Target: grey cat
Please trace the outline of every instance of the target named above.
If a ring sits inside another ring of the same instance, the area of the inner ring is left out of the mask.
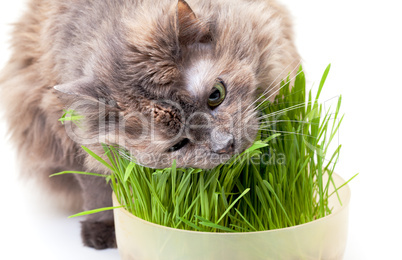
[[[296,66],[300,58],[293,43],[290,19],[284,8],[273,0],[187,0],[161,0],[157,1],[131,0],[94,1],[90,0],[30,0],[28,10],[14,27],[11,58],[1,74],[1,102],[13,141],[18,147],[19,157],[24,163],[24,175],[36,178],[54,194],[61,196],[60,201],[87,210],[111,205],[111,189],[102,178],[86,176],[67,175],[48,179],[49,174],[65,170],[87,171],[108,174],[108,169],[82,152],[79,145],[83,144],[99,154],[103,152],[101,144],[118,145],[129,151],[138,163],[151,167],[168,167],[175,158],[179,167],[211,168],[227,160],[235,153],[241,152],[252,144],[258,130],[258,115],[254,106],[258,94],[264,91],[273,97],[281,79]],[[104,212],[89,216],[82,224],[82,237],[85,245],[99,249],[116,246],[112,212]],[[84,117],[79,127],[69,123],[62,125],[58,120],[66,108],[71,108]]]

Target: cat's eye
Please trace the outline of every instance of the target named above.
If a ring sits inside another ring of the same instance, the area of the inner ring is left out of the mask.
[[[189,143],[189,139],[186,138],[182,140],[177,143],[173,146],[168,149],[168,152],[173,152],[179,150],[185,146],[185,145]]]
[[[211,91],[211,93],[208,99],[208,105],[212,108],[214,108],[220,105],[224,100],[226,96],[226,89],[224,84],[223,81],[219,80],[220,81],[216,81]]]

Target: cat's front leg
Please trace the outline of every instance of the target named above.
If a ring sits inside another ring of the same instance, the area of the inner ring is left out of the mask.
[[[115,230],[114,223],[113,219],[108,221],[100,221],[87,219],[81,223],[81,234],[84,245],[90,247],[97,249],[116,248]]]
[[[85,246],[91,247],[98,249],[115,248],[116,246],[115,230],[114,225],[113,211],[110,210],[89,215],[85,221],[81,222],[81,233],[83,242]],[[109,183],[108,185],[104,178],[94,176],[78,175],[77,177],[83,190],[84,210],[89,210],[112,206],[112,190]]]

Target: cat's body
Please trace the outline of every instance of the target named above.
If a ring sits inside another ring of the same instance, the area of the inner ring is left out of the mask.
[[[68,175],[48,179],[49,174],[65,170],[87,171],[107,173],[106,169],[82,153],[79,145],[84,144],[99,153],[103,152],[100,143],[117,144],[131,151],[141,164],[154,167],[167,167],[175,158],[179,165],[206,168],[214,166],[218,163],[210,161],[212,157],[224,160],[235,152],[241,152],[253,141],[258,123],[255,110],[250,109],[257,96],[257,89],[277,88],[277,83],[298,64],[299,58],[293,43],[289,17],[281,6],[271,0],[218,0],[189,1],[163,0],[158,1],[122,0],[99,1],[83,0],[31,0],[29,9],[15,27],[13,37],[13,55],[1,75],[1,103],[6,113],[12,139],[18,147],[19,157],[24,164],[24,175],[37,178],[54,192],[60,193],[69,204],[82,205],[85,210],[111,205],[111,191],[102,178]],[[90,216],[83,224],[83,238],[86,245],[98,248],[115,246],[112,214],[109,212]],[[84,116],[84,131],[69,124],[62,125],[58,120],[68,105]],[[225,94],[219,105],[207,103],[212,99],[211,89],[218,80],[225,89]]]

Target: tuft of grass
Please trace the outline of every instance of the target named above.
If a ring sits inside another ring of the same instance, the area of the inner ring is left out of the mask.
[[[332,176],[341,148],[340,144],[330,156],[327,155],[329,145],[336,135],[343,118],[339,113],[341,102],[340,96],[336,108],[325,112],[318,100],[330,69],[330,64],[325,70],[314,99],[311,91],[306,92],[305,77],[301,67],[294,82],[294,87],[290,88],[289,78],[281,84],[280,90],[273,103],[263,99],[257,106],[261,112],[260,120],[261,124],[256,142],[241,154],[232,158],[226,163],[209,170],[189,168],[177,168],[175,161],[169,169],[153,169],[141,166],[130,160],[128,155],[118,147],[104,145],[105,155],[109,158],[107,162],[84,146],[83,149],[111,170],[111,176],[104,176],[111,186],[119,202],[127,210],[139,218],[161,225],[179,229],[214,232],[245,232],[278,229],[306,223],[325,216],[331,213],[328,203],[330,185],[334,185]],[[82,213],[78,215],[100,212],[97,210]],[[324,174],[327,174],[328,180],[324,182]],[[111,208],[99,209],[110,210]]]
[[[81,124],[81,121],[84,117],[82,115],[76,114],[78,113],[74,110],[70,109],[71,110],[63,110],[64,113],[58,121],[62,123],[63,125],[66,121],[70,121],[74,123],[78,126],[82,125]]]

